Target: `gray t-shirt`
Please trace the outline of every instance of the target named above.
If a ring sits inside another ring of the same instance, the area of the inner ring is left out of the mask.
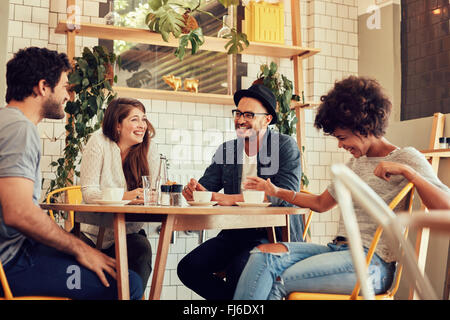
[[[0,177],[22,177],[34,181],[33,200],[34,204],[38,204],[40,198],[41,188],[41,178],[39,166],[41,153],[39,135],[36,127],[19,109],[10,107],[0,108]],[[4,224],[3,213],[3,209],[0,202],[0,259],[4,265],[9,262],[17,253],[26,238],[23,234],[13,228],[9,227]]]
[[[419,151],[412,147],[407,147],[395,150],[385,157],[368,157],[364,156],[357,159],[353,157],[346,165],[351,169],[365,182],[388,204],[392,201],[399,192],[405,187],[408,182],[403,176],[399,175],[392,176],[389,182],[374,175],[374,170],[380,161],[385,161],[396,162],[410,166],[429,182],[450,194],[450,189],[439,180],[431,166],[424,156]],[[365,211],[356,201],[354,204],[355,213],[361,234],[362,242],[365,247],[369,248],[378,225]],[[390,248],[386,238],[382,235],[376,249],[376,253],[386,262],[391,262],[396,260],[395,256]],[[340,219],[338,234],[344,236],[346,235],[343,219]],[[406,199],[403,199],[396,208],[396,211],[400,211],[405,210]],[[328,186],[328,190],[332,197],[336,199],[333,183]]]

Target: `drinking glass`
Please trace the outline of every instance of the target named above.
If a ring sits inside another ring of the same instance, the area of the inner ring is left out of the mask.
[[[158,205],[158,197],[159,193],[156,185],[156,181],[152,179],[152,177],[148,175],[149,176],[142,176],[144,196],[144,205]]]

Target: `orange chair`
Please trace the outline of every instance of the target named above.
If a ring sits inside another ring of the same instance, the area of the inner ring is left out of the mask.
[[[51,192],[47,195],[46,202],[47,204],[51,203],[51,199],[55,197],[55,194],[62,193],[60,192],[65,192],[65,202],[71,204],[78,204],[82,203],[82,199],[81,186],[68,186],[70,187],[65,187],[57,189]],[[73,228],[74,224],[74,212],[70,210],[69,215],[69,225],[66,225],[65,230],[69,231]],[[55,218],[52,210],[49,210],[50,215],[53,220],[55,220]]]
[[[347,299],[358,300],[363,299],[363,297],[359,295],[360,287],[359,281],[357,282],[351,295],[339,294],[318,293],[300,292],[293,292],[288,295],[287,299],[290,300],[349,300]],[[415,189],[413,183],[408,183],[391,202],[388,206],[393,210],[398,205],[405,196],[409,195],[408,206],[408,212],[411,213],[412,211],[413,197]],[[393,285],[386,293],[375,295],[375,300],[393,300],[399,286],[402,273],[402,265],[398,263],[398,265]],[[382,227],[378,227],[375,233],[370,247],[366,257],[366,264],[369,266],[380,238],[383,231]],[[405,229],[404,236],[407,237],[408,229]],[[305,233],[307,229],[305,226]]]

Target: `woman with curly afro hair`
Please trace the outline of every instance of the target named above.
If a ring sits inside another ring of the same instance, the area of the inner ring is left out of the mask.
[[[351,76],[336,83],[328,93],[321,97],[321,104],[315,118],[315,127],[336,138],[339,146],[354,155],[347,165],[388,204],[408,182],[413,182],[424,204],[430,209],[450,208],[450,189],[439,180],[429,163],[421,153],[412,147],[399,148],[391,143],[384,137],[391,109],[391,103],[384,93],[378,82],[368,78]],[[253,249],[249,260],[239,280],[234,299],[281,299],[293,291],[327,293],[350,294],[357,280],[345,234],[345,229],[341,218],[336,238],[326,245],[302,242],[290,243],[263,244]],[[300,193],[280,188],[271,183],[270,179],[264,180],[257,177],[249,177],[245,184],[245,188],[265,191],[266,195],[278,197],[301,207],[309,208],[317,212],[325,212],[336,206],[336,196],[334,185],[330,184],[321,195]],[[370,265],[369,271],[375,293],[380,294],[386,292],[391,286],[396,266],[395,256],[382,236]],[[360,230],[364,248],[367,252],[378,224],[355,202],[355,212]]]

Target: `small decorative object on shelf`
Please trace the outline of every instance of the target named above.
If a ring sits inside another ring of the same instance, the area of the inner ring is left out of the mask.
[[[228,15],[224,15],[223,18],[223,25],[221,29],[219,31],[217,37],[222,38],[226,36],[231,33],[231,28],[227,25],[227,21]]]
[[[446,137],[440,137],[439,139],[439,143],[440,149],[446,149],[447,147]]]
[[[114,6],[113,8],[114,3],[112,0],[109,5],[109,12],[104,16],[105,22],[108,25],[118,25],[121,20],[121,19],[120,15],[116,12],[114,10]]]
[[[184,81],[184,87],[186,91],[198,93],[198,89],[199,81],[198,79],[186,78]]]
[[[180,77],[176,77],[172,74],[170,75],[166,75],[162,77],[165,83],[169,85],[174,91],[177,91],[181,86],[182,85],[182,81]]]
[[[257,2],[252,0],[245,7],[245,19],[243,22],[243,32],[247,33],[248,40],[260,42],[284,44],[284,6],[283,2],[276,1],[273,3],[269,3],[269,1],[261,1]]]

